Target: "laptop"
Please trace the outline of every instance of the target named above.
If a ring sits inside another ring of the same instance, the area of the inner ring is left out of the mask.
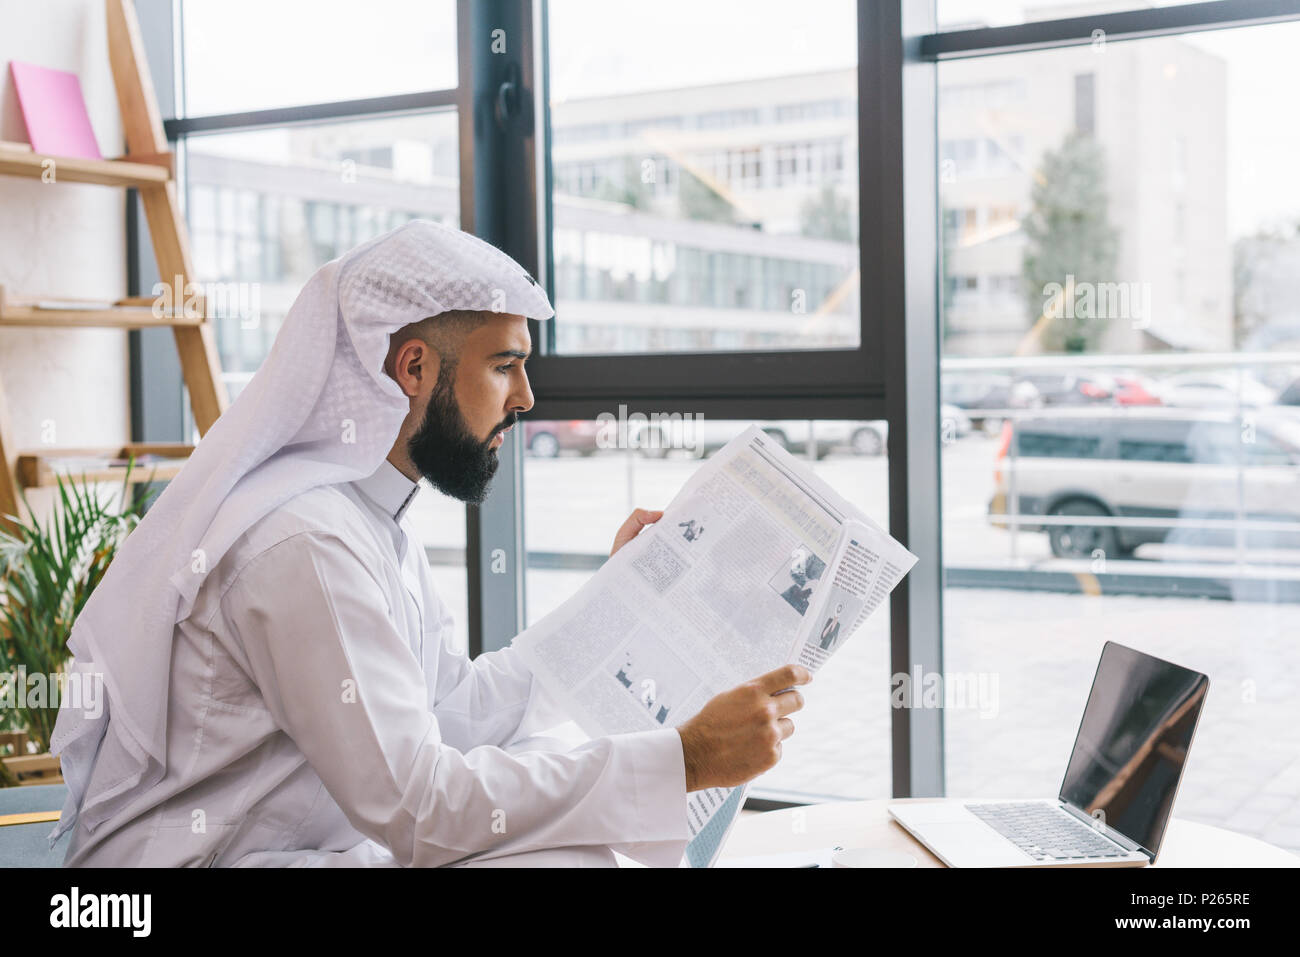
[[[949,800],[941,802],[889,805],[889,814],[946,864],[957,867],[1144,866],[1156,861],[1209,686],[1208,676],[1109,641],[1104,646],[1057,800]]]

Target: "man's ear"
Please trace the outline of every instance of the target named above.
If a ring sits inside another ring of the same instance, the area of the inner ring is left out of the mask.
[[[408,397],[418,396],[422,390],[427,391],[435,385],[440,371],[440,358],[437,352],[418,336],[411,336],[394,349],[389,361],[388,373]]]

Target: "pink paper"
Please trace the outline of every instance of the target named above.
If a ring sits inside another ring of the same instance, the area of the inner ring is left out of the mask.
[[[11,61],[10,66],[21,111],[33,151],[54,156],[101,159],[102,155],[96,142],[78,77],[74,73]]]

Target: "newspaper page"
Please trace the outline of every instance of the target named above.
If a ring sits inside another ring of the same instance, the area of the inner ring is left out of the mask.
[[[717,694],[794,660],[815,671],[853,634],[918,559],[754,425],[749,427],[703,464],[667,506],[661,519],[622,548],[573,597],[514,639],[513,647],[578,726],[592,737],[681,725]],[[690,792],[686,810],[691,836],[685,859],[690,866],[712,866],[743,804],[747,786]]]

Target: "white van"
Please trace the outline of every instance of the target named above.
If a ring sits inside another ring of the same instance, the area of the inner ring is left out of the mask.
[[[1011,527],[1010,513],[1015,513],[1019,530],[1047,532],[1056,557],[1127,557],[1141,544],[1154,542],[1232,546],[1242,530],[1251,547],[1300,547],[1300,410],[1272,407],[1235,414],[1157,408],[1095,409],[1027,415],[1005,425],[995,473],[995,492],[989,504],[990,522],[998,527]],[[1156,519],[1168,524],[1143,525],[1140,519]],[[1061,520],[1072,516],[1084,519],[1079,525]],[[1035,521],[1050,516],[1057,522]]]

